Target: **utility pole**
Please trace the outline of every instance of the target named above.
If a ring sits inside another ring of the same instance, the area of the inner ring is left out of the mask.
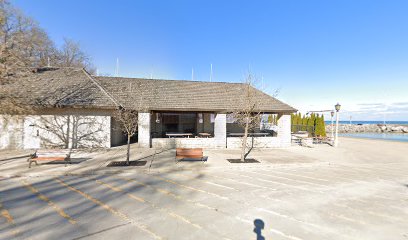
[[[336,125],[335,134],[334,147],[337,147],[338,145],[338,136],[339,120],[339,113],[341,106],[338,102],[335,106],[336,114]]]
[[[212,82],[212,77],[213,73],[212,64],[210,64],[210,82]]]
[[[194,69],[192,67],[192,76],[191,80],[194,80]]]
[[[119,75],[119,58],[117,58],[116,65],[115,73],[115,77],[118,77]]]
[[[334,144],[334,130],[333,123],[333,119],[335,112],[333,111],[330,112],[331,116],[331,138],[333,142],[333,146]]]

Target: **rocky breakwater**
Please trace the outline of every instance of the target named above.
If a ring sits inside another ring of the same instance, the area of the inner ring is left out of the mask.
[[[408,133],[408,125],[382,124],[339,124],[339,133],[349,133],[370,132],[395,133]],[[331,133],[331,125],[329,124],[330,125],[326,125],[326,130],[327,134]],[[333,131],[335,131],[335,123],[333,126]]]

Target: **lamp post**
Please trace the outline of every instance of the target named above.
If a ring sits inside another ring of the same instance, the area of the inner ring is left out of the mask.
[[[335,106],[336,114],[336,126],[335,133],[334,146],[337,147],[338,145],[338,134],[339,118],[339,111],[341,106],[338,102]]]
[[[334,111],[332,111],[330,112],[331,116],[331,140],[334,141],[334,130],[333,123]]]

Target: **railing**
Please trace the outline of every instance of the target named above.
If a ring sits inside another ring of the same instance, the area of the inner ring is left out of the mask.
[[[315,133],[315,126],[307,125],[301,125],[295,124],[297,125],[291,125],[291,132],[294,133],[300,132],[304,131],[302,132],[307,132],[312,135],[313,134]]]

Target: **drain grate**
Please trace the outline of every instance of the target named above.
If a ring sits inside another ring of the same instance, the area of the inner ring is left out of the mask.
[[[247,160],[246,158],[244,162],[241,161],[241,159],[226,159],[231,163],[259,163],[259,161],[255,159],[251,158],[248,158]]]
[[[108,167],[119,167],[136,166],[142,166],[146,165],[147,161],[129,161],[129,166],[126,161],[112,161],[114,162],[110,162],[107,166]]]

